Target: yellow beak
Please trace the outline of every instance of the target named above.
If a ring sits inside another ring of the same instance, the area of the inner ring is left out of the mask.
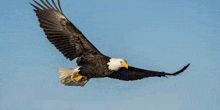
[[[128,69],[128,64],[125,62],[123,62],[122,65],[124,67],[127,69]]]

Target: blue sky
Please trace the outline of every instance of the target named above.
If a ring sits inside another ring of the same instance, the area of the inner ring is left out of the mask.
[[[0,110],[82,110],[91,109],[122,110],[144,109],[149,110],[220,110],[220,60],[219,56],[220,52],[220,7],[219,9],[220,2],[217,0],[155,0],[113,0],[109,1],[99,0],[61,0],[62,7],[65,14],[103,54],[113,57],[121,57],[127,60],[130,65],[151,70],[174,72],[189,63],[191,63],[190,67],[183,73],[179,76],[166,78],[149,78],[137,81],[127,82],[108,78],[96,79],[92,79],[83,87],[70,87],[60,84],[58,80],[57,67],[77,67],[75,60],[71,62],[63,57],[63,56],[46,38],[29,3],[33,0],[7,0],[0,3],[0,50]]]

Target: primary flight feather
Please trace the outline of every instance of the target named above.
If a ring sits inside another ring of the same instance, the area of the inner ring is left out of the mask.
[[[40,2],[33,0],[36,4],[29,3],[33,6],[40,23],[40,27],[43,28],[48,40],[68,59],[71,61],[77,57],[77,63],[78,67],[72,68],[70,69],[60,68],[59,71],[60,76],[59,79],[61,83],[66,85],[73,86],[83,86],[92,78],[108,77],[126,81],[135,80],[144,78],[149,77],[165,77],[169,75],[173,76],[177,75],[182,72],[187,68],[188,68],[189,64],[184,67],[180,70],[174,73],[167,73],[141,69],[134,67],[128,65],[127,61],[121,58],[112,58],[102,54],[93,44],[89,42],[89,41],[82,33],[79,29],[67,19],[63,13],[60,5],[60,1],[58,0],[58,5],[52,0],[50,2],[47,0],[40,0]]]

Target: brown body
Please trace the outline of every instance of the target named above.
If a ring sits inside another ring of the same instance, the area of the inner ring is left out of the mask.
[[[79,67],[80,65],[80,70],[79,74],[80,74],[89,78],[100,77],[106,77],[112,74],[114,72],[108,69],[108,67],[107,63],[108,63],[110,58],[106,56],[102,55],[96,55],[90,54],[88,55],[83,56],[85,55],[83,55],[77,59],[77,63]]]

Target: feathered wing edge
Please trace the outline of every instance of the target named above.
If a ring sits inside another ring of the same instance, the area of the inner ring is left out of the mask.
[[[145,78],[150,77],[160,77],[175,76],[181,73],[187,69],[190,64],[188,64],[185,66],[180,70],[176,72],[172,73],[161,72],[148,70],[141,69],[129,66],[129,68],[128,69],[122,68],[116,72],[115,71],[112,75],[108,76],[111,78],[127,81],[136,80]]]
[[[83,53],[87,52],[97,54],[102,54],[83,34],[74,24],[69,21],[67,17],[63,14],[60,4],[60,0],[57,0],[57,6],[54,0],[51,0],[51,4],[48,0],[39,0],[39,2],[32,0],[34,1],[36,5],[30,3],[34,8],[33,10],[35,11],[40,23],[40,27],[43,28],[44,31],[49,41],[68,59],[72,61],[74,59],[81,56]]]
[[[74,59],[81,53],[82,47],[81,49],[81,45],[79,42],[82,40],[78,37],[83,37],[83,36],[78,30],[65,16],[62,11],[59,0],[57,0],[58,4],[57,6],[54,1],[55,0],[51,0],[51,2],[50,2],[47,0],[39,0],[39,2],[32,0],[34,1],[36,5],[30,3],[34,8],[33,10],[35,11],[37,16],[40,23],[40,27],[44,30],[45,35],[46,35],[48,40],[68,59],[72,61]]]
[[[174,76],[175,76],[181,73],[187,69],[190,64],[191,63],[188,64],[185,66],[180,70],[176,72],[171,74],[169,73],[163,73],[165,74],[164,78],[165,77],[167,76],[165,75]]]
[[[55,0],[51,0],[53,4],[53,6],[48,0],[44,0],[47,2],[45,2],[42,0],[40,0],[43,5],[42,5],[36,1],[34,0],[33,0],[39,7],[40,5],[40,8],[35,5],[31,3],[29,4],[32,5],[35,9],[33,10],[38,9],[42,10],[46,10],[48,9],[46,8],[51,9],[61,12],[63,15],[62,7],[61,9],[60,1],[58,0],[58,8],[55,2],[53,1]]]

